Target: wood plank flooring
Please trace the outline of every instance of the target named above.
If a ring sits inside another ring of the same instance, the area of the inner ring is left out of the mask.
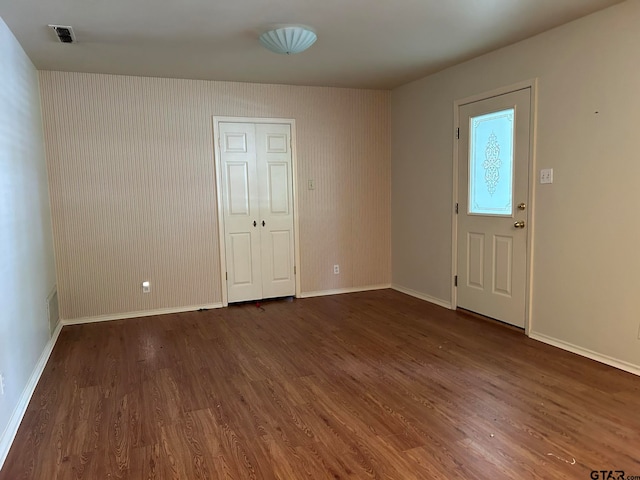
[[[624,470],[627,475],[640,475],[640,378],[526,338],[522,332],[462,313],[452,312],[390,290],[230,307],[225,309],[65,327],[38,386],[0,476],[0,480],[53,479],[475,479],[590,479],[592,470]]]

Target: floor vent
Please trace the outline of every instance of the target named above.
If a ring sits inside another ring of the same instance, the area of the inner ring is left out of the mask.
[[[56,328],[60,319],[59,315],[59,311],[57,289],[55,286],[53,290],[47,298],[47,305],[48,317],[50,329],[50,334],[52,335]]]

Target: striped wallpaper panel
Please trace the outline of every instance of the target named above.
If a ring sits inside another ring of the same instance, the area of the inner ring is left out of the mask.
[[[302,292],[329,290],[390,283],[390,153],[389,92],[382,91],[182,80],[41,71],[40,80],[51,196],[61,318],[68,319],[221,303],[221,295],[212,116],[280,117],[297,119],[298,187]],[[151,294],[142,294],[141,281],[151,281]],[[315,179],[316,190],[307,190],[307,179]],[[333,275],[333,264],[340,264],[341,275]]]

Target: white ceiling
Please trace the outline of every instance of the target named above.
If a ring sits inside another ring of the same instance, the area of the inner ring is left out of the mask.
[[[248,82],[369,88],[392,88],[481,54],[520,40],[622,1],[618,0],[267,0],[40,0],[0,0],[0,14],[38,69]],[[291,56],[276,55],[260,46],[258,37],[270,24],[300,23],[312,26],[318,34],[318,41],[306,52]],[[47,24],[72,25],[79,43],[70,45],[59,43]]]

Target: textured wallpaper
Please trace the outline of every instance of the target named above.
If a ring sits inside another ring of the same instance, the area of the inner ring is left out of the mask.
[[[302,293],[390,284],[390,153],[389,92],[382,91],[181,80],[42,71],[40,77],[46,148],[51,194],[61,316],[65,320],[142,311],[211,305],[221,302],[221,293],[212,116],[276,117],[296,119],[298,174],[297,182],[301,263],[298,267]],[[141,294],[141,281],[151,280],[151,294]],[[307,190],[307,180],[315,180],[315,190]],[[340,275],[333,275],[333,264],[340,264]]]

